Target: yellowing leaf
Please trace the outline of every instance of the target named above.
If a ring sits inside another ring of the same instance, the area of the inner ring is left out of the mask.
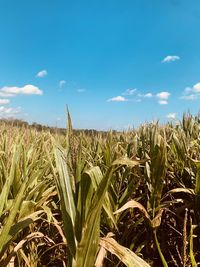
[[[105,237],[107,238],[101,238],[100,243],[100,245],[110,252],[111,253],[118,257],[127,267],[150,267],[150,265],[137,255],[129,249],[121,245],[116,241],[112,238],[111,238]]]

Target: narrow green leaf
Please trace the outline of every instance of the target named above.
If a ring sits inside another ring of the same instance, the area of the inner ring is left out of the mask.
[[[4,225],[0,234],[0,253],[1,253],[4,247],[9,241],[13,236],[10,234],[10,230],[16,218],[17,214],[19,210],[24,197],[24,193],[26,189],[26,183],[23,183],[16,197],[15,202],[14,202],[9,215]]]
[[[156,230],[154,230],[154,237],[158,251],[159,254],[163,265],[163,267],[168,267],[167,261],[165,259],[160,247],[160,245],[157,238]]]
[[[101,181],[94,195],[85,224],[82,231],[82,237],[77,250],[76,258],[73,264],[73,267],[90,267],[94,266],[95,261],[98,249],[98,246],[100,234],[100,217],[101,211],[103,204],[104,198],[112,176],[112,169],[111,167]],[[96,175],[99,175],[98,171]]]
[[[192,266],[193,267],[197,267],[197,263],[195,259],[193,248],[193,230],[195,227],[196,226],[192,225],[192,218],[190,221],[190,253],[189,251],[190,255],[190,258]]]
[[[71,179],[68,172],[67,165],[65,157],[65,155],[62,149],[57,147],[54,144],[54,153],[56,162],[56,166],[58,171],[58,176],[55,177],[59,195],[60,196],[61,208],[64,226],[64,229],[69,248],[72,255],[75,256],[76,250],[75,229],[75,224],[76,210],[74,200],[73,192],[72,188],[72,184],[70,180]]]

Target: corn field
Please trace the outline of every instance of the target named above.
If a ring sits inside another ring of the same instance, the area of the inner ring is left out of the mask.
[[[69,112],[68,115],[66,134],[52,133],[45,131],[38,131],[29,127],[17,127],[0,124],[0,267],[10,266],[31,267],[41,266],[94,267],[136,267],[161,266],[194,267],[200,265],[200,116],[193,116],[185,113],[182,120],[173,124],[160,125],[156,122],[142,125],[137,129],[124,132],[115,132],[87,134],[83,131],[77,132],[73,130]]]

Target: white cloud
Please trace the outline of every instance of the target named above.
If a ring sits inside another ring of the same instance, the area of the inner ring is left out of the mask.
[[[151,93],[148,93],[144,94],[144,96],[145,98],[149,98],[153,97],[153,94]]]
[[[2,92],[0,90],[0,97],[14,97],[15,95],[14,94]]]
[[[170,113],[165,116],[169,119],[175,119],[176,117],[176,113]]]
[[[171,56],[173,55],[169,55],[165,57],[162,61],[162,63],[166,63],[173,62],[181,59],[180,58],[180,57],[175,55]]]
[[[200,96],[200,82],[199,82],[195,84],[191,87],[186,87],[184,91],[182,96],[179,98],[186,100],[190,100],[190,101],[198,99]]]
[[[168,103],[168,101],[164,100],[160,100],[157,102],[161,105],[167,105]]]
[[[149,98],[153,97],[153,94],[150,92],[143,94],[139,93],[138,91],[139,90],[135,88],[133,89],[129,88],[131,89],[128,89],[124,92],[121,94],[125,96],[130,96],[134,95],[140,99],[133,100],[135,99],[130,100],[129,98],[129,101],[133,101],[140,102],[142,101],[141,98]],[[125,101],[128,101],[128,99],[125,99]],[[137,92],[138,92],[136,95],[134,94]]]
[[[11,87],[6,86],[1,88],[0,89],[0,96],[4,97],[15,96],[19,94],[31,95],[35,94],[36,95],[41,95],[43,94],[42,90],[41,90],[37,87],[33,85],[26,85],[22,87],[15,87],[17,86]]]
[[[0,99],[0,105],[4,105],[10,103],[10,100],[8,99]]]
[[[127,89],[124,93],[123,91],[122,95],[131,95],[136,94],[134,93],[138,90],[136,88],[132,89],[131,88]]]
[[[192,100],[190,101],[195,100],[199,97],[199,94],[191,94],[189,95],[185,95],[181,96],[181,99],[188,100]]]
[[[170,94],[169,92],[159,92],[161,93],[157,93],[156,97],[157,95],[157,99],[158,98],[161,100],[167,100],[169,98]]]
[[[153,97],[153,94],[149,92],[150,93],[143,94],[140,93],[136,95],[139,97],[144,98],[149,98]]]
[[[82,93],[86,91],[87,90],[83,88],[79,88],[78,90],[77,88],[77,92]]]
[[[186,87],[184,91],[185,94],[191,93],[193,89],[190,87]]]
[[[197,83],[193,86],[193,90],[194,92],[199,93],[200,91],[200,82],[198,83]]]
[[[48,74],[46,70],[42,70],[38,72],[36,76],[40,78],[41,78],[47,75]]]
[[[65,80],[61,80],[60,82],[59,80],[59,86],[60,88],[65,87],[63,86],[67,83],[66,82]]]
[[[0,117],[3,118],[15,117],[17,115],[21,112],[21,107],[15,107],[17,108],[9,107],[9,108],[2,106],[0,106]]]
[[[117,96],[115,97],[114,97],[110,99],[106,100],[109,102],[124,102],[128,100],[124,97],[122,96]]]

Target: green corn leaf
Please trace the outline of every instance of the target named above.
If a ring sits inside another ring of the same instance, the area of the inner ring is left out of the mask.
[[[157,238],[156,230],[154,230],[154,237],[155,241],[158,251],[159,254],[163,265],[163,267],[168,267],[167,261],[166,261],[164,256],[161,250],[159,242]]]
[[[94,188],[96,191],[100,183],[103,178],[102,172],[98,166],[96,166],[85,172],[91,179]],[[103,202],[103,208],[105,211],[109,219],[111,219],[112,222],[116,229],[117,227],[116,220],[113,214],[113,210],[109,195],[109,194],[107,191],[105,194],[104,204]]]
[[[56,166],[58,171],[58,176],[55,177],[59,195],[60,196],[61,208],[64,226],[64,230],[70,251],[73,256],[75,256],[76,250],[75,228],[75,224],[76,210],[74,201],[74,197],[72,187],[72,182],[69,180],[71,179],[69,175],[66,161],[64,151],[60,148],[54,146],[54,153],[56,162]]]
[[[7,243],[8,243],[11,238],[13,238],[13,237],[10,233],[11,228],[13,224],[15,221],[17,214],[18,213],[22,202],[24,197],[24,195],[26,188],[26,183],[23,183],[16,197],[12,207],[10,211],[10,213],[4,225],[3,226],[2,230],[0,233],[0,254]]]
[[[81,179],[79,183],[78,200],[77,207],[76,222],[75,231],[78,242],[80,242],[82,234],[83,227],[85,223],[89,211],[91,206],[92,199],[94,192],[94,188],[92,185],[91,178],[87,173],[83,173],[81,177]]]
[[[1,216],[3,209],[8,199],[8,197],[10,190],[12,184],[14,180],[16,168],[18,166],[20,157],[21,147],[22,146],[14,146],[13,150],[14,152],[12,159],[12,161],[9,176],[8,176],[4,185],[1,192],[0,197],[0,216]]]
[[[99,240],[100,236],[100,217],[105,195],[111,179],[112,177],[112,168],[110,168],[101,181],[95,193],[89,210],[88,215],[82,230],[82,237],[80,243],[78,244],[76,257],[73,263],[73,267],[90,267],[94,266],[95,261],[98,249]],[[100,175],[98,171],[96,171],[96,175]]]
[[[193,267],[197,267],[197,263],[195,259],[193,248],[193,231],[196,226],[192,225],[192,218],[190,221],[190,250],[189,255],[190,253],[190,258],[192,266]]]
[[[24,229],[32,223],[33,223],[41,218],[41,215],[45,212],[42,210],[34,212],[31,213],[27,216],[21,219],[16,223],[11,226],[9,233],[12,238],[16,236],[20,231]]]

